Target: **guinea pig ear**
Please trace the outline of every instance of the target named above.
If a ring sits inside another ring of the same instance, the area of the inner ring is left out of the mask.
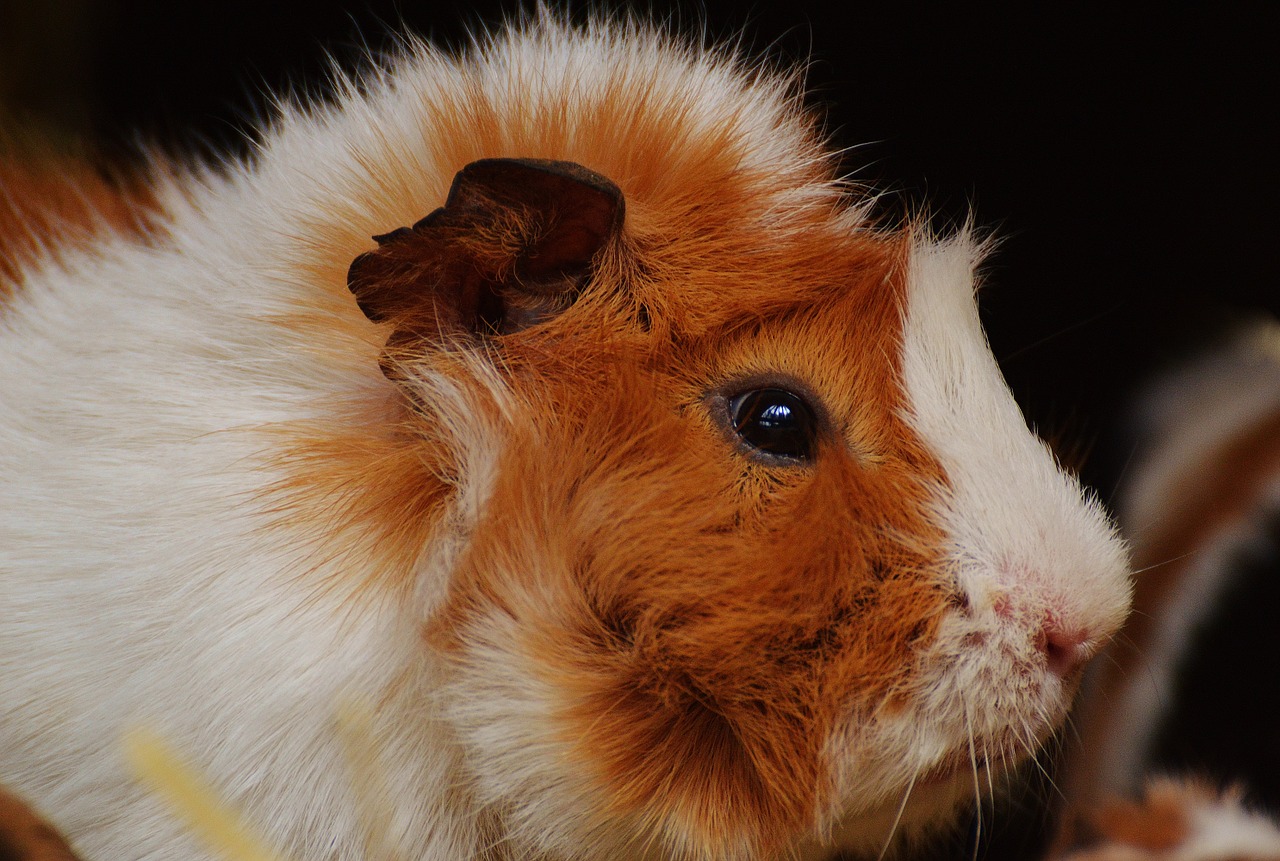
[[[456,335],[486,336],[510,334],[545,321],[569,306],[589,277],[594,257],[621,228],[624,212],[623,194],[613,182],[575,163],[532,159],[488,159],[467,164],[455,177],[445,205],[411,226],[373,237],[380,247],[355,258],[348,271],[348,285],[365,315],[372,321],[394,323],[387,350],[415,342],[434,343]]]

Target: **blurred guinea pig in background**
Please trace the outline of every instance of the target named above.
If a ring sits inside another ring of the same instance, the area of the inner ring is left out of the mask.
[[[0,241],[6,263],[0,297],[0,779],[41,808],[88,861],[211,858],[122,765],[118,740],[133,726],[159,730],[281,851],[308,861],[365,859],[369,838],[334,719],[344,702],[365,703],[384,781],[382,844],[409,859],[821,859],[843,852],[875,855],[898,837],[921,835],[996,789],[1062,722],[1086,662],[1120,627],[1130,599],[1125,553],[1101,508],[1028,429],[980,330],[974,295],[983,242],[967,230],[939,238],[922,227],[882,228],[868,216],[869,195],[844,181],[792,76],[627,20],[571,26],[545,13],[455,58],[415,41],[387,65],[338,83],[332,103],[283,107],[251,159],[212,167],[161,160],[122,181],[12,151],[0,167]]]
[[[1073,723],[1060,784],[1065,805],[1056,845],[1069,861],[1141,861],[1148,858],[1280,860],[1280,738],[1274,717],[1280,705],[1280,680],[1275,672],[1274,611],[1280,592],[1280,323],[1257,315],[1210,338],[1210,346],[1157,378],[1133,404],[1130,426],[1134,453],[1117,501],[1120,521],[1132,551],[1136,585],[1134,610],[1122,633],[1095,665]]]

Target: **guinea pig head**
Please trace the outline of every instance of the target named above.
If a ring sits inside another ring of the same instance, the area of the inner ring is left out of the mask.
[[[772,235],[748,196],[732,193],[732,176],[693,211],[655,203],[652,190],[563,162],[490,159],[462,169],[444,206],[413,226],[390,232],[351,266],[349,284],[365,314],[388,332],[381,367],[403,394],[403,409],[453,487],[448,585],[425,621],[423,645],[444,669],[442,700],[478,800],[510,845],[563,858],[749,859],[879,846],[894,830],[937,820],[1035,750],[1062,718],[1085,659],[1116,630],[1126,603],[1125,562],[1107,520],[1025,426],[978,327],[973,291],[974,242],[870,231],[847,211],[815,207]]]

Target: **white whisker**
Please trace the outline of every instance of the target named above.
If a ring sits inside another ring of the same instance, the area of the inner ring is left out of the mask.
[[[896,836],[903,815],[911,794],[915,785],[916,778],[914,776],[904,792],[902,799],[899,805],[893,822],[880,852],[876,861],[883,861],[892,845],[893,841]]]
[[[973,778],[976,817],[973,844],[973,856],[976,861],[983,830],[983,816],[981,791],[973,729],[969,711],[967,701],[962,699],[962,705],[968,742],[970,761]]]

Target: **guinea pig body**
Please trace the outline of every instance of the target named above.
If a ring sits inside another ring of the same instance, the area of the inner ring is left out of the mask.
[[[332,106],[285,110],[251,164],[152,175],[135,231],[99,224],[15,243],[23,258],[0,309],[0,776],[46,811],[87,859],[205,859],[202,848],[125,774],[118,738],[137,725],[163,732],[281,849],[305,860],[370,858],[370,840],[404,858],[747,859],[877,850],[892,834],[943,821],[1044,740],[1064,714],[1083,661],[1118,628],[1129,601],[1124,553],[1104,515],[1027,429],[986,345],[974,304],[975,241],[876,231],[842,183],[790,81],[627,23],[571,29],[548,19],[505,33],[462,61],[416,45],[389,70],[342,89]],[[364,787],[350,769],[336,718],[350,702],[369,709],[374,782]],[[383,819],[374,836],[360,813],[370,808]]]

